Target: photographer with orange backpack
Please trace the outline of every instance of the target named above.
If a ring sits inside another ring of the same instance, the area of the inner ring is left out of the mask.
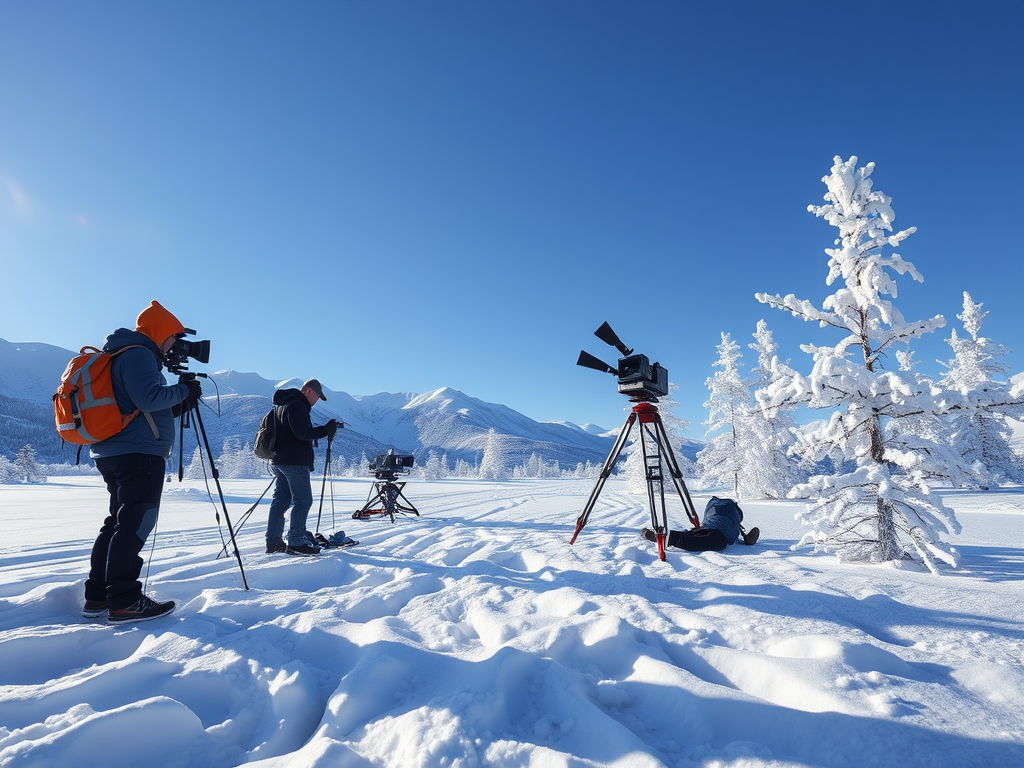
[[[144,560],[138,555],[156,525],[165,475],[165,459],[170,455],[174,440],[174,421],[184,401],[197,401],[202,395],[201,385],[195,378],[167,386],[162,371],[165,357],[186,329],[176,317],[154,300],[138,317],[135,330],[119,328],[107,337],[101,351],[111,356],[109,372],[114,397],[124,423],[115,434],[90,444],[90,453],[110,493],[109,510],[92,549],[89,576],[85,584],[84,617],[99,618],[106,612],[108,623],[126,623],[153,619],[173,612],[174,602],[157,603],[143,594],[139,578]]]

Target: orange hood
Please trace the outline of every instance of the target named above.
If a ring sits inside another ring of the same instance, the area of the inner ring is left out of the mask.
[[[139,314],[135,330],[144,334],[160,347],[170,336],[183,333],[185,329],[181,322],[172,314],[155,300]]]

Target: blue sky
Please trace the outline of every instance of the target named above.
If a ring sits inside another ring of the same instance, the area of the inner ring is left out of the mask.
[[[990,312],[982,333],[1016,350],[1009,363],[1022,369],[1020,220],[1024,204],[1024,4],[1017,2],[585,2],[366,2],[0,3],[0,338],[75,347],[98,342],[156,298],[214,344],[210,369],[254,370],[269,378],[318,377],[329,387],[357,395],[453,387],[536,418],[621,427],[627,406],[612,377],[575,366],[581,347],[613,363],[617,353],[591,335],[607,319],[629,345],[666,365],[694,437],[703,435],[705,387],[723,330],[746,347],[758,319],[765,318],[796,369],[810,369],[798,343],[835,343],[828,332],[757,303],[754,292],[791,293],[821,304],[834,229],[805,210],[821,201],[834,155],[875,162],[874,185],[892,197],[897,228],[918,227],[898,251],[925,275],[923,285],[902,278],[897,305],[908,319],[945,314],[948,327],[915,349],[923,363],[950,357],[947,339],[966,290]]]

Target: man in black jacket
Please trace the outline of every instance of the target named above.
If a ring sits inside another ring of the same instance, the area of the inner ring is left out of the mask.
[[[303,383],[301,390],[291,388],[276,391],[273,397],[276,421],[275,454],[270,466],[276,480],[269,512],[266,536],[266,552],[306,556],[319,554],[320,549],[305,540],[307,514],[312,505],[311,473],[314,469],[313,441],[322,437],[333,438],[340,423],[332,419],[327,424],[315,427],[311,425],[310,412],[317,399],[326,401],[320,382],[314,378]],[[286,542],[284,536],[284,515],[291,506],[291,519]]]

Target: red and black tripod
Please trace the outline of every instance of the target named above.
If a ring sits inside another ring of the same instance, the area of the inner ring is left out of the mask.
[[[665,548],[668,532],[668,525],[664,481],[664,470],[666,466],[681,500],[685,512],[693,527],[700,528],[699,519],[673,452],[659,411],[652,402],[634,400],[635,404],[601,470],[597,482],[582,513],[577,520],[570,544],[575,543],[576,538],[587,523],[606,480],[611,475],[614,465],[627,441],[634,424],[639,423],[641,432],[639,441],[644,463],[652,527],[655,532],[660,561],[666,559]]]

